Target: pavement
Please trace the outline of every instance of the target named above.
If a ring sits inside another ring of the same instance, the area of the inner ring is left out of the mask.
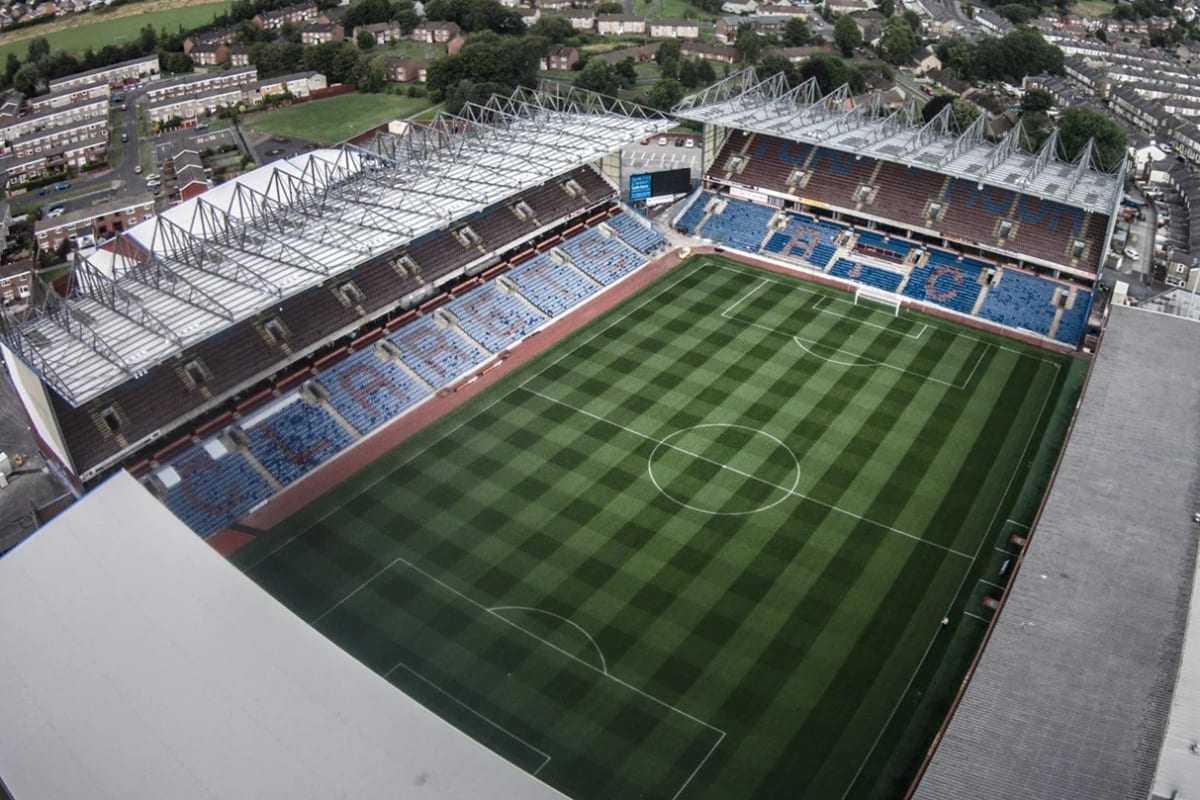
[[[24,465],[10,476],[8,486],[0,490],[0,554],[10,549],[36,530],[39,522],[34,510],[69,492],[67,487],[48,466],[45,460],[40,454],[28,427],[19,399],[5,369],[0,376],[0,451],[12,458],[19,454],[24,460]]]
[[[686,168],[691,169],[691,178],[694,183],[700,180],[702,169],[702,149],[699,145],[698,136],[686,137],[697,141],[697,146],[689,148],[675,144],[681,137],[677,135],[664,134],[660,137],[651,137],[646,145],[636,142],[623,148],[621,154],[621,168],[626,184],[631,174]],[[627,192],[628,186],[620,187],[623,193]],[[664,137],[666,141],[666,145],[658,144]]]

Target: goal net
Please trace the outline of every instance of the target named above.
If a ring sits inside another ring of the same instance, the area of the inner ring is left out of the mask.
[[[892,310],[893,316],[899,316],[902,299],[901,295],[865,285],[858,285],[855,290],[854,301],[855,305],[862,305],[876,304],[886,306]]]

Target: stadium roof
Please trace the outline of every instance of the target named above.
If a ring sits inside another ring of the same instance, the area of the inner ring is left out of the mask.
[[[1056,129],[1035,154],[1022,149],[1024,135],[1020,122],[998,143],[985,138],[986,115],[982,114],[960,135],[953,131],[953,113],[949,103],[928,123],[923,122],[918,106],[911,100],[896,112],[886,113],[876,92],[870,103],[858,104],[846,84],[823,97],[814,78],[792,89],[781,72],[761,81],[750,67],[682,101],[672,113],[681,118],[804,142],[951,175],[1109,215],[1120,201],[1124,183],[1124,165],[1115,173],[1101,171],[1093,160],[1092,143],[1071,163],[1058,156],[1058,135]]]
[[[384,798],[562,800],[562,795],[462,733],[347,654],[260,589],[188,529],[128,474],[122,471],[0,560],[0,775],[15,800],[81,798],[203,800],[245,798]]]
[[[1007,800],[1011,798],[1076,798],[1124,800],[1149,797],[1177,674],[1197,553],[1197,527],[1192,518],[1200,504],[1200,361],[1193,355],[1200,346],[1200,324],[1144,310],[1115,306],[1053,486],[977,668],[914,796],[916,800]],[[1189,752],[1193,788],[1200,782],[1200,759]],[[1194,707],[1183,716],[1196,720]]]
[[[20,356],[68,401],[78,406],[196,342],[374,258],[381,258],[418,238],[578,166],[593,162],[635,139],[670,129],[673,123],[662,114],[586,92],[520,89],[510,97],[494,97],[483,105],[469,104],[457,115],[442,113],[429,125],[413,125],[400,135],[381,134],[370,145],[318,150],[261,167],[168,210],[120,235],[113,252],[101,251],[75,267],[75,292],[65,300],[51,293],[33,317],[20,322],[0,316],[0,333]]]

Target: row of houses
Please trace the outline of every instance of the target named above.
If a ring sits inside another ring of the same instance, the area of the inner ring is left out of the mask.
[[[41,2],[5,2],[0,5],[0,30],[20,24],[26,24],[86,11],[107,5],[107,0],[45,0]]]
[[[160,77],[159,57],[155,54],[126,61],[108,66],[77,73],[50,81],[48,85],[50,94],[60,94],[71,91],[76,91],[104,84],[115,87],[156,80]]]
[[[99,123],[107,131],[107,117],[109,105],[107,98],[100,98],[62,107],[47,107],[40,111],[22,114],[23,109],[12,110],[11,104],[6,104],[7,111],[0,111],[0,154],[19,152],[31,140],[41,138],[48,133],[61,130],[74,129],[80,125]]]
[[[298,99],[307,98],[314,92],[328,87],[324,74],[312,71],[259,80],[256,67],[251,67],[195,76],[170,82],[169,91],[156,93],[156,97],[147,99],[146,111],[149,123],[159,125],[176,122],[187,125],[227,107],[251,106],[277,96],[286,94]]]
[[[66,213],[59,217],[40,220],[34,225],[34,237],[40,251],[56,251],[65,241],[89,237],[95,241],[113,236],[153,217],[155,209],[155,198],[147,192],[131,197],[119,198],[86,208]]]

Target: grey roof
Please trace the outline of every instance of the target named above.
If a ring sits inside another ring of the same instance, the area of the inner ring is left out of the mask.
[[[924,125],[918,108],[913,101],[888,115],[878,94],[866,104],[855,103],[846,85],[822,96],[815,79],[790,88],[782,72],[760,81],[753,68],[747,68],[700,92],[686,97],[673,111],[680,118],[794,140],[920,168],[1109,215],[1119,203],[1124,183],[1125,164],[1112,173],[1101,171],[1093,161],[1091,143],[1073,163],[1059,157],[1057,131],[1053,131],[1036,153],[1025,150],[1026,138],[1019,123],[999,143],[987,140],[985,114],[963,132],[955,133],[950,105]]]
[[[1200,358],[1200,324],[1135,308],[1114,307],[1074,428],[1044,510],[977,669],[915,795],[915,800],[1009,800],[1013,798],[1075,798],[1125,800],[1148,797],[1177,671],[1196,556],[1197,531],[1191,517],[1200,504]]]
[[[425,800],[564,800],[565,796],[464,734],[356,660],[261,589],[191,531],[126,472],[120,472],[0,559],[0,704],[0,771],[6,786],[0,793],[24,800],[95,798],[206,800],[217,798],[287,798],[293,800],[421,798]]]

